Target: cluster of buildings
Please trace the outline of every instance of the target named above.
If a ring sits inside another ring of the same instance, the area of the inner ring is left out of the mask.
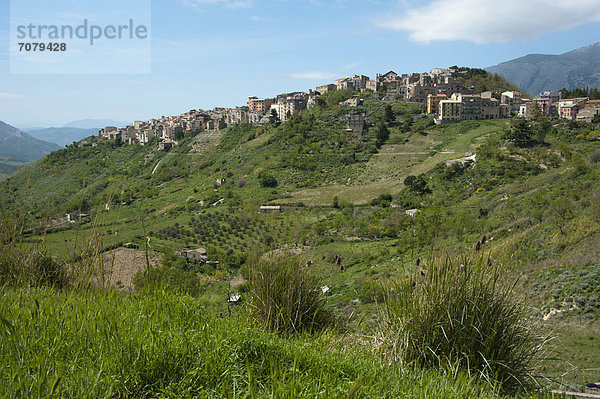
[[[371,90],[379,95],[383,101],[401,101],[427,104],[427,113],[431,115],[437,123],[449,123],[467,120],[496,119],[508,117],[512,111],[517,111],[521,101],[521,92],[508,91],[500,95],[490,92],[476,94],[473,87],[467,87],[463,85],[464,77],[469,71],[452,68],[435,68],[427,73],[416,73],[399,75],[392,71],[382,74],[378,74],[373,80],[363,75],[357,75],[353,77],[338,79],[332,83],[316,87],[316,92],[321,93],[340,90],[355,91],[362,91]],[[356,100],[352,97],[348,102],[355,102],[347,105],[356,105]]]
[[[470,120],[485,120],[506,118],[510,116],[512,111],[517,109],[521,101],[521,93],[514,91],[509,91],[499,94],[488,91],[478,94],[453,93],[449,98],[446,94],[427,95],[427,113],[433,115],[435,121],[442,124]]]
[[[340,90],[353,91],[363,91],[370,90],[380,94],[383,101],[400,101],[425,103],[429,95],[445,94],[449,96],[454,93],[473,94],[473,88],[463,87],[461,78],[468,72],[455,69],[434,68],[429,73],[415,73],[399,75],[392,70],[384,74],[379,74],[373,79],[363,75],[356,75],[352,77],[338,79],[331,83],[316,87],[316,92],[323,93]]]
[[[491,92],[475,93],[474,87],[464,87],[463,82],[466,71],[455,68],[434,68],[430,72],[399,75],[392,71],[377,75],[372,79],[364,75],[342,78],[307,91],[280,94],[274,98],[249,97],[246,105],[233,108],[215,108],[211,110],[193,110],[177,116],[168,116],[143,122],[135,121],[132,125],[122,128],[107,126],[99,131],[99,137],[105,139],[120,139],[125,143],[136,143],[145,144],[157,139],[164,148],[173,145],[188,132],[196,133],[205,130],[219,130],[231,125],[243,123],[259,125],[268,123],[274,114],[282,121],[288,120],[291,116],[316,104],[319,95],[335,91],[362,92],[369,90],[375,92],[375,98],[385,101],[402,101],[420,103],[427,107],[427,112],[438,124],[450,123],[468,120],[482,120],[506,118],[515,112],[524,117],[531,116],[535,108],[544,115],[556,115],[564,119],[581,120],[591,120],[600,111],[600,100],[590,100],[586,98],[561,99],[559,92],[545,92],[532,100],[523,100],[520,92],[508,91],[500,94]],[[347,115],[347,130],[361,135],[365,121],[364,115]],[[345,101],[344,105],[354,107],[361,104],[360,96],[356,95]]]
[[[151,119],[147,121],[136,121],[131,125],[124,128],[118,128],[114,126],[107,126],[99,131],[99,139],[119,139],[128,144],[138,143],[144,145],[156,139],[163,144],[174,144],[187,132],[197,133],[206,130],[219,130],[232,125],[246,123],[259,125],[268,123],[273,109],[276,113],[279,119],[284,122],[292,115],[308,108],[315,104],[315,100],[319,93],[310,90],[306,92],[300,92],[280,94],[275,99],[259,99],[255,97],[249,97],[247,105],[233,108],[224,108],[218,107],[211,110],[191,110],[183,114],[174,116],[163,116],[158,119]]]
[[[557,116],[562,119],[591,122],[594,117],[600,113],[600,100],[591,100],[588,98],[578,98],[562,99],[561,92],[545,91],[533,99],[524,101],[520,106],[519,112],[519,116],[527,118],[533,116],[536,111],[542,115],[547,116]]]
[[[99,139],[120,139],[125,143],[131,144],[135,143],[146,144],[155,139],[165,143],[174,143],[182,137],[187,132],[198,132],[204,130],[225,128],[227,112],[224,108],[215,108],[214,110],[206,112],[202,110],[192,110],[186,113],[176,116],[163,116],[158,119],[151,119],[148,121],[136,121],[131,125],[124,128],[119,128],[112,126],[107,126],[99,131]]]

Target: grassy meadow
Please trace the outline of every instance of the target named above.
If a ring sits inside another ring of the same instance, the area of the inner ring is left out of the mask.
[[[13,397],[403,397],[542,397],[551,389],[582,390],[585,383],[600,381],[600,353],[594,349],[599,340],[600,280],[600,148],[597,137],[599,123],[583,124],[538,118],[525,128],[510,120],[472,121],[440,126],[421,116],[421,104],[390,103],[394,119],[384,122],[386,104],[367,98],[357,109],[338,105],[343,98],[333,97],[284,123],[261,126],[236,125],[223,131],[190,134],[169,152],[157,151],[155,146],[124,145],[116,141],[62,149],[19,171],[0,186],[2,204],[0,326],[0,396]],[[131,287],[109,286],[102,260],[125,246],[160,257],[160,267],[139,266]],[[371,118],[364,136],[345,133],[344,115],[361,111]],[[180,249],[205,247],[209,264],[180,257]],[[536,342],[535,355],[510,350],[502,339],[510,337],[531,349]],[[472,325],[494,339],[469,340],[474,331],[453,326]],[[464,157],[468,153],[476,154],[475,163],[446,166],[446,161]],[[258,213],[261,205],[282,205],[282,213]],[[85,214],[71,224],[65,221],[66,214]],[[227,303],[233,294],[242,295],[238,304]],[[524,128],[527,142],[513,138]],[[518,379],[500,377],[519,370]],[[497,317],[478,317],[498,310]]]

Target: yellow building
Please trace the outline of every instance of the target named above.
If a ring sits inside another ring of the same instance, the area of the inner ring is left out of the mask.
[[[448,99],[446,94],[439,94],[435,95],[429,94],[427,97],[427,113],[430,114],[438,114],[439,112],[439,105],[440,101]]]

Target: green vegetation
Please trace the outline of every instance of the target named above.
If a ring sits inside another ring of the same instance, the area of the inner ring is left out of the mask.
[[[524,324],[525,316],[524,307],[514,301],[515,286],[505,287],[499,283],[501,278],[500,265],[493,265],[481,257],[457,260],[432,261],[419,273],[391,289],[385,301],[384,318],[393,340],[392,347],[404,361],[431,368],[448,366],[457,368],[499,385],[504,392],[513,392],[529,389],[535,385],[534,362],[542,340],[537,340]]]
[[[595,100],[600,99],[600,90],[597,88],[591,88],[587,87],[581,88],[575,88],[571,90],[564,88],[560,90],[563,99],[574,98],[588,98],[591,100]]]
[[[296,396],[346,397],[355,385],[358,397],[422,396],[435,386],[432,397],[490,396],[531,386],[528,366],[540,366],[535,381],[546,389],[599,380],[600,354],[585,351],[599,338],[597,283],[600,252],[599,123],[566,122],[539,117],[528,122],[472,121],[440,126],[421,116],[422,104],[384,103],[365,93],[360,107],[339,105],[352,93],[328,93],[316,107],[287,120],[262,126],[236,125],[220,132],[204,132],[183,139],[169,152],[110,141],[86,147],[69,146],[20,171],[0,185],[3,211],[13,223],[4,241],[2,271],[4,336],[2,351],[11,359],[35,327],[20,320],[36,311],[35,298],[52,315],[66,306],[76,314],[61,350],[52,353],[48,335],[34,352],[47,356],[13,358],[1,369],[7,389],[40,389],[47,394],[68,358],[86,358],[81,370],[68,364],[57,388],[65,397],[82,388],[102,396],[263,396],[298,389]],[[138,264],[128,285],[101,261],[117,255],[124,245],[159,257],[156,267]],[[458,258],[476,251],[502,269],[464,262],[466,274],[452,261],[445,273],[420,259]],[[545,347],[550,356],[529,364],[529,331],[541,336],[557,334],[556,347]],[[346,132],[345,115],[363,112],[370,120],[363,137]],[[181,249],[205,247],[210,263],[181,257]],[[81,340],[104,340],[115,343],[90,349],[97,359],[78,350]],[[498,330],[525,349],[522,359],[491,332]],[[93,330],[80,323],[94,323],[93,311],[102,313],[98,323],[113,318],[116,324]],[[403,347],[398,335],[410,324],[414,347]],[[282,213],[258,213],[260,205],[282,205]],[[381,310],[388,308],[396,323],[383,323]],[[475,326],[487,338],[465,340]],[[165,309],[180,307],[191,308],[171,316]],[[125,320],[141,318],[139,332]],[[415,281],[416,303],[406,294]],[[487,308],[490,317],[480,317],[474,309]],[[64,214],[84,215],[68,224]],[[240,303],[227,303],[233,294],[241,294]],[[509,299],[505,289],[520,280]],[[255,346],[242,348],[245,335]],[[214,337],[200,337],[205,330],[214,330]],[[424,321],[406,324],[413,314]],[[19,360],[24,371],[14,378]],[[328,296],[319,293],[322,286],[329,287]],[[437,325],[453,334],[444,337]],[[459,326],[455,320],[473,321]],[[105,293],[111,286],[120,292]],[[51,305],[49,296],[60,298]]]
[[[419,397],[446,398],[497,397],[492,390],[481,386],[461,373],[457,375],[441,372],[419,372],[389,364],[379,355],[363,349],[357,344],[344,346],[337,336],[328,334],[285,338],[256,329],[238,310],[230,317],[221,318],[207,311],[194,299],[166,291],[128,296],[112,293],[82,292],[62,292],[51,289],[32,289],[28,290],[3,290],[0,294],[0,360],[2,364],[0,376],[0,395],[4,397],[196,397],[219,398],[265,397],[324,398],[374,398]]]
[[[464,74],[461,76],[462,84],[466,87],[473,87],[476,93],[488,91],[499,93],[506,91],[522,91],[519,87],[513,84],[508,83],[505,79],[497,73],[490,73],[483,69],[475,68],[453,66],[452,68],[456,69]]]
[[[256,318],[270,330],[290,334],[296,334],[321,330],[333,322],[332,316],[325,308],[324,300],[317,279],[309,274],[304,265],[299,260],[292,258],[279,257],[272,259],[260,259],[251,263],[249,269],[250,306]]]
[[[0,154],[0,181],[5,180],[16,172],[20,167],[29,165],[32,162],[26,159],[10,155]]]

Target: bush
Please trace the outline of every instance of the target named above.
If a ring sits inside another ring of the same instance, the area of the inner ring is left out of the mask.
[[[422,194],[428,191],[427,187],[427,183],[422,175],[417,176],[409,175],[404,180],[404,185],[408,187],[412,191]]]
[[[249,269],[250,306],[253,315],[256,320],[270,330],[286,334],[296,334],[304,332],[312,332],[322,329],[330,324],[332,320],[330,312],[325,309],[324,302],[317,280],[307,272],[300,260],[292,257],[279,256],[274,258],[257,260],[252,262]]]
[[[370,205],[374,206],[389,207],[392,200],[393,199],[391,194],[382,194],[379,196],[371,200]]]
[[[63,263],[59,262],[47,254],[42,246],[41,250],[33,249],[26,249],[22,245],[21,227],[17,218],[10,219],[4,218],[0,222],[0,285],[4,285],[16,287],[32,287],[53,286],[57,288],[63,288],[69,284],[69,278],[67,269]]]
[[[462,262],[447,260],[443,262],[431,262],[423,274],[406,281],[387,293],[382,313],[386,328],[397,355],[403,360],[425,368],[450,367],[465,371],[470,375],[480,376],[493,385],[499,385],[504,392],[510,393],[531,388],[535,382],[532,376],[534,362],[541,343],[524,324],[524,307],[513,299],[516,297],[515,286],[503,286],[500,281],[500,269],[498,265],[489,266],[480,258],[473,263],[464,258]]]
[[[278,183],[275,177],[263,171],[261,171],[258,175],[258,179],[261,186],[264,187],[275,187],[279,184]]]
[[[45,253],[35,250],[26,251],[19,249],[0,246],[0,285],[6,285],[18,287],[34,287],[53,286],[57,288],[62,288],[68,285],[69,281],[68,274],[65,265]]]

